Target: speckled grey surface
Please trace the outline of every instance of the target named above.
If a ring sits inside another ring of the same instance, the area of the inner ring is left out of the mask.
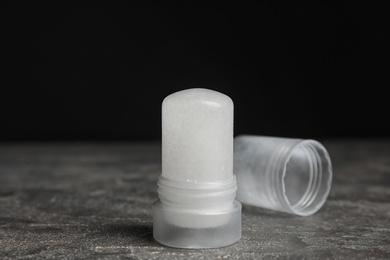
[[[243,206],[243,235],[241,240],[235,244],[224,248],[203,250],[190,250],[169,248],[156,243],[152,236],[152,217],[151,204],[157,199],[156,184],[160,171],[160,148],[158,143],[106,144],[0,144],[0,259],[204,259],[345,259],[390,259],[390,141],[322,141],[330,153],[334,166],[334,180],[330,196],[322,209],[311,217],[300,217],[258,208]]]

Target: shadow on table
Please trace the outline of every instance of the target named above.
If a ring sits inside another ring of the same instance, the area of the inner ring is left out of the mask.
[[[135,241],[139,244],[146,244],[151,245],[153,244],[158,245],[158,243],[154,240],[153,235],[152,225],[146,224],[118,224],[114,223],[112,224],[105,225],[103,232],[107,235],[114,237],[117,237],[125,239],[130,239],[131,241]]]
[[[271,210],[258,207],[249,205],[244,205],[244,203],[242,206],[242,210],[243,214],[252,215],[250,216],[259,217],[269,217],[274,218],[287,219],[296,218],[299,216],[292,215],[287,213],[276,211]]]

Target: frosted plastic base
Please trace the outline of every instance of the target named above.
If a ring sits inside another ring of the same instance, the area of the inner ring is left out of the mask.
[[[153,204],[153,237],[160,243],[167,246],[179,248],[216,248],[230,245],[238,241],[241,237],[241,203],[235,199],[231,208],[224,210],[220,210],[203,212],[190,209],[181,209],[168,207],[159,200]],[[179,223],[188,223],[190,220],[192,224],[188,227]],[[172,216],[179,225],[172,224]]]

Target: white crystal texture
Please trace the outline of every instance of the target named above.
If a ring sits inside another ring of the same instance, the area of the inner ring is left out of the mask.
[[[196,88],[180,91],[167,96],[164,100],[162,106],[162,175],[166,178],[181,181],[199,182],[199,183],[229,180],[233,177],[233,102],[229,97],[223,94],[212,90]]]

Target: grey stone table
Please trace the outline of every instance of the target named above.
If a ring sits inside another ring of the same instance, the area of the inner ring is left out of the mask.
[[[327,147],[334,165],[334,182],[329,198],[321,210],[311,217],[300,217],[258,208],[243,206],[243,230],[242,239],[233,245],[224,248],[203,250],[189,250],[169,248],[156,243],[152,236],[152,216],[151,205],[157,199],[156,184],[161,168],[159,143],[124,143],[82,144],[78,143],[58,144],[0,144],[0,259],[210,259],[272,259],[276,258],[309,259],[390,259],[390,140],[360,141],[345,141],[319,140]]]

